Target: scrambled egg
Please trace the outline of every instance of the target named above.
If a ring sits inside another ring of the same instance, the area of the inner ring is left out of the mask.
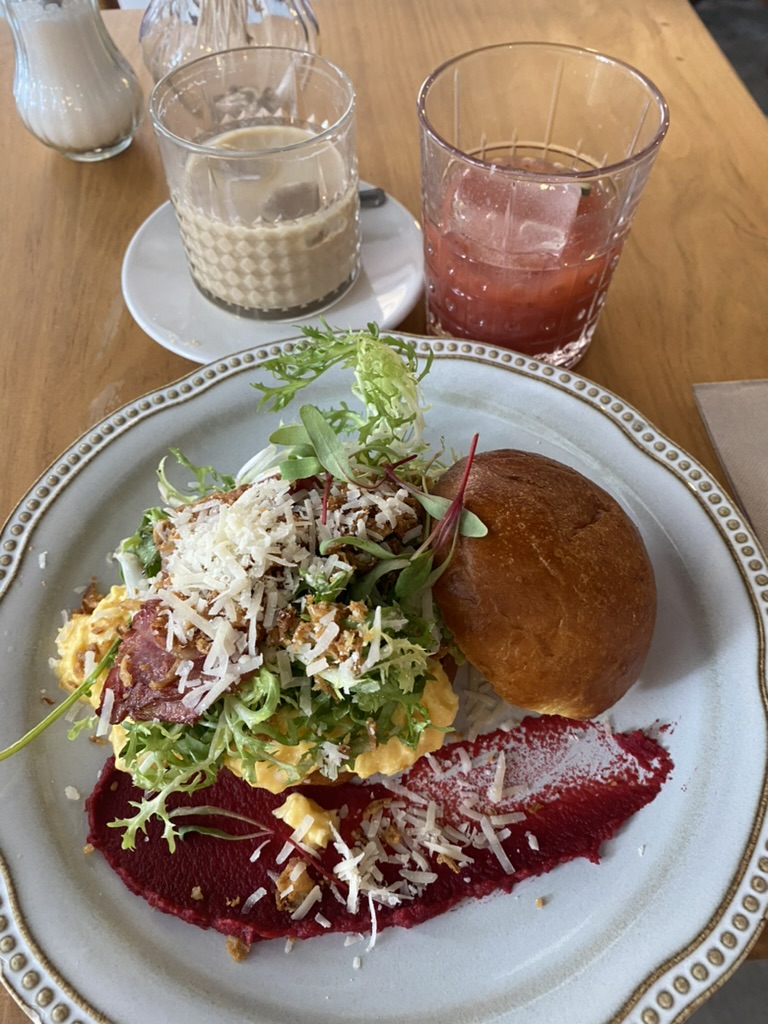
[[[141,604],[137,599],[128,598],[124,586],[114,586],[97,604],[92,613],[76,612],[60,630],[56,640],[59,658],[53,666],[63,688],[72,691],[81,683],[87,673],[104,655],[118,632]],[[408,768],[426,753],[440,749],[445,739],[444,730],[452,725],[458,711],[458,699],[445,672],[439,664],[433,663],[430,668],[433,678],[426,680],[422,700],[432,724],[424,730],[415,749],[394,738],[357,757],[351,770],[356,775],[364,779],[376,773],[394,775]],[[279,794],[293,784],[279,767],[270,761],[256,763],[254,786]],[[287,764],[297,764],[312,745],[307,741],[290,747],[275,743],[272,751],[277,759]],[[120,761],[119,754],[125,744],[125,731],[119,724],[112,727],[110,737],[117,760],[117,767],[124,771],[126,766]],[[99,704],[105,673],[92,687],[88,701],[96,708]],[[242,764],[238,758],[229,757],[224,762],[235,775],[242,775]]]
[[[453,724],[458,710],[458,699],[444,670],[439,664],[435,663],[429,667],[433,678],[427,680],[423,691],[422,702],[426,708],[432,724],[422,732],[416,748],[409,747],[396,737],[357,757],[351,769],[352,773],[364,779],[376,774],[395,775],[410,767],[425,754],[440,749],[445,739],[445,730]],[[258,762],[255,766],[255,787],[264,789],[278,795],[294,784],[279,767],[270,762]],[[277,758],[287,764],[297,764],[305,752],[311,748],[309,743],[303,742],[291,747],[275,743],[271,749]],[[229,758],[224,762],[235,775],[242,776],[242,765],[239,758]]]
[[[56,642],[59,658],[53,666],[62,687],[70,692],[83,682],[84,678],[101,659],[120,630],[139,607],[139,601],[127,597],[125,586],[119,585],[111,588],[108,594],[99,600],[92,612],[75,612],[59,631]],[[87,699],[94,707],[98,706],[106,672],[93,686]]]
[[[270,762],[265,761],[254,764],[254,781],[246,780],[255,788],[263,789],[278,795],[291,785],[297,784],[289,780],[282,768]],[[293,746],[288,746],[277,743],[270,745],[269,749],[277,759],[288,765],[297,765],[301,759],[312,747],[311,743],[303,741]],[[238,778],[243,776],[242,762],[240,758],[230,756],[224,759],[225,764]]]
[[[304,836],[302,841],[316,849],[326,848],[332,837],[332,827],[338,827],[338,816],[334,810],[326,810],[314,801],[299,793],[295,792],[289,795],[283,804],[272,812],[274,816],[283,821],[294,829],[300,826],[308,815],[312,818],[312,823]]]
[[[353,773],[364,779],[376,773],[394,775],[408,768],[424,755],[440,748],[445,740],[445,729],[453,724],[458,710],[458,699],[445,672],[441,666],[434,664],[429,667],[433,678],[426,680],[422,701],[427,710],[432,724],[422,732],[415,750],[407,746],[395,737],[371,751],[358,756],[354,762]]]

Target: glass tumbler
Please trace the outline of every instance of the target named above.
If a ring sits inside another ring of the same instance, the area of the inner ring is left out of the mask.
[[[487,47],[453,58],[435,70],[422,85],[418,98],[428,331],[435,335],[479,340],[565,367],[574,365],[586,353],[636,209],[669,122],[667,103],[653,83],[630,65],[594,51],[549,43],[511,43]]]
[[[354,282],[360,266],[360,225],[355,133],[355,94],[347,75],[319,55],[278,47],[247,47],[211,54],[176,67],[155,86],[148,107],[163,161],[166,177],[192,279],[201,293],[217,305],[239,315],[264,319],[289,319],[315,312],[337,300]]]

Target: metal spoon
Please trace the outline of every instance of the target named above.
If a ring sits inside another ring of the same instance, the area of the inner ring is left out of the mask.
[[[386,192],[382,189],[375,186],[370,188],[363,188],[359,190],[360,203],[362,208],[372,208],[382,206],[386,201]]]

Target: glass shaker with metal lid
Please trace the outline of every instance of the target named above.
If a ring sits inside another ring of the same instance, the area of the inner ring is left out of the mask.
[[[70,158],[81,161],[99,161],[119,153],[129,145],[143,115],[143,96],[136,75],[115,45],[104,24],[97,0],[0,0],[13,36],[15,51],[14,97],[18,112],[25,125],[40,141]]]
[[[276,46],[316,52],[318,40],[318,24],[309,0],[150,0],[141,23],[139,35],[145,64],[156,82],[173,67],[206,54],[244,46]]]

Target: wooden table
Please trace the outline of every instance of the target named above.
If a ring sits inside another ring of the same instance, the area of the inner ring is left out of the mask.
[[[664,92],[671,110],[671,127],[643,199],[591,349],[577,370],[621,395],[716,475],[723,476],[693,402],[693,382],[768,377],[768,288],[764,285],[768,258],[768,124],[686,0],[548,0],[542,3],[514,0],[317,0],[323,52],[349,72],[359,95],[360,176],[385,188],[416,215],[419,209],[419,164],[415,98],[422,79],[441,61],[465,49],[502,40],[540,39],[586,45],[627,60],[645,71]],[[0,193],[3,213],[0,252],[0,438],[0,520],[5,517],[52,460],[92,424],[121,405],[192,370],[192,364],[156,344],[132,321],[121,296],[120,272],[124,251],[138,226],[167,196],[160,161],[147,120],[127,152],[100,165],[79,165],[49,151],[27,133],[16,114],[11,91],[13,52],[7,27],[0,24]],[[107,11],[105,19],[121,49],[149,86],[137,47],[138,12]],[[0,1024],[18,1024],[26,1018],[3,991],[0,995]],[[402,325],[407,331],[424,333],[424,315],[420,307]]]

